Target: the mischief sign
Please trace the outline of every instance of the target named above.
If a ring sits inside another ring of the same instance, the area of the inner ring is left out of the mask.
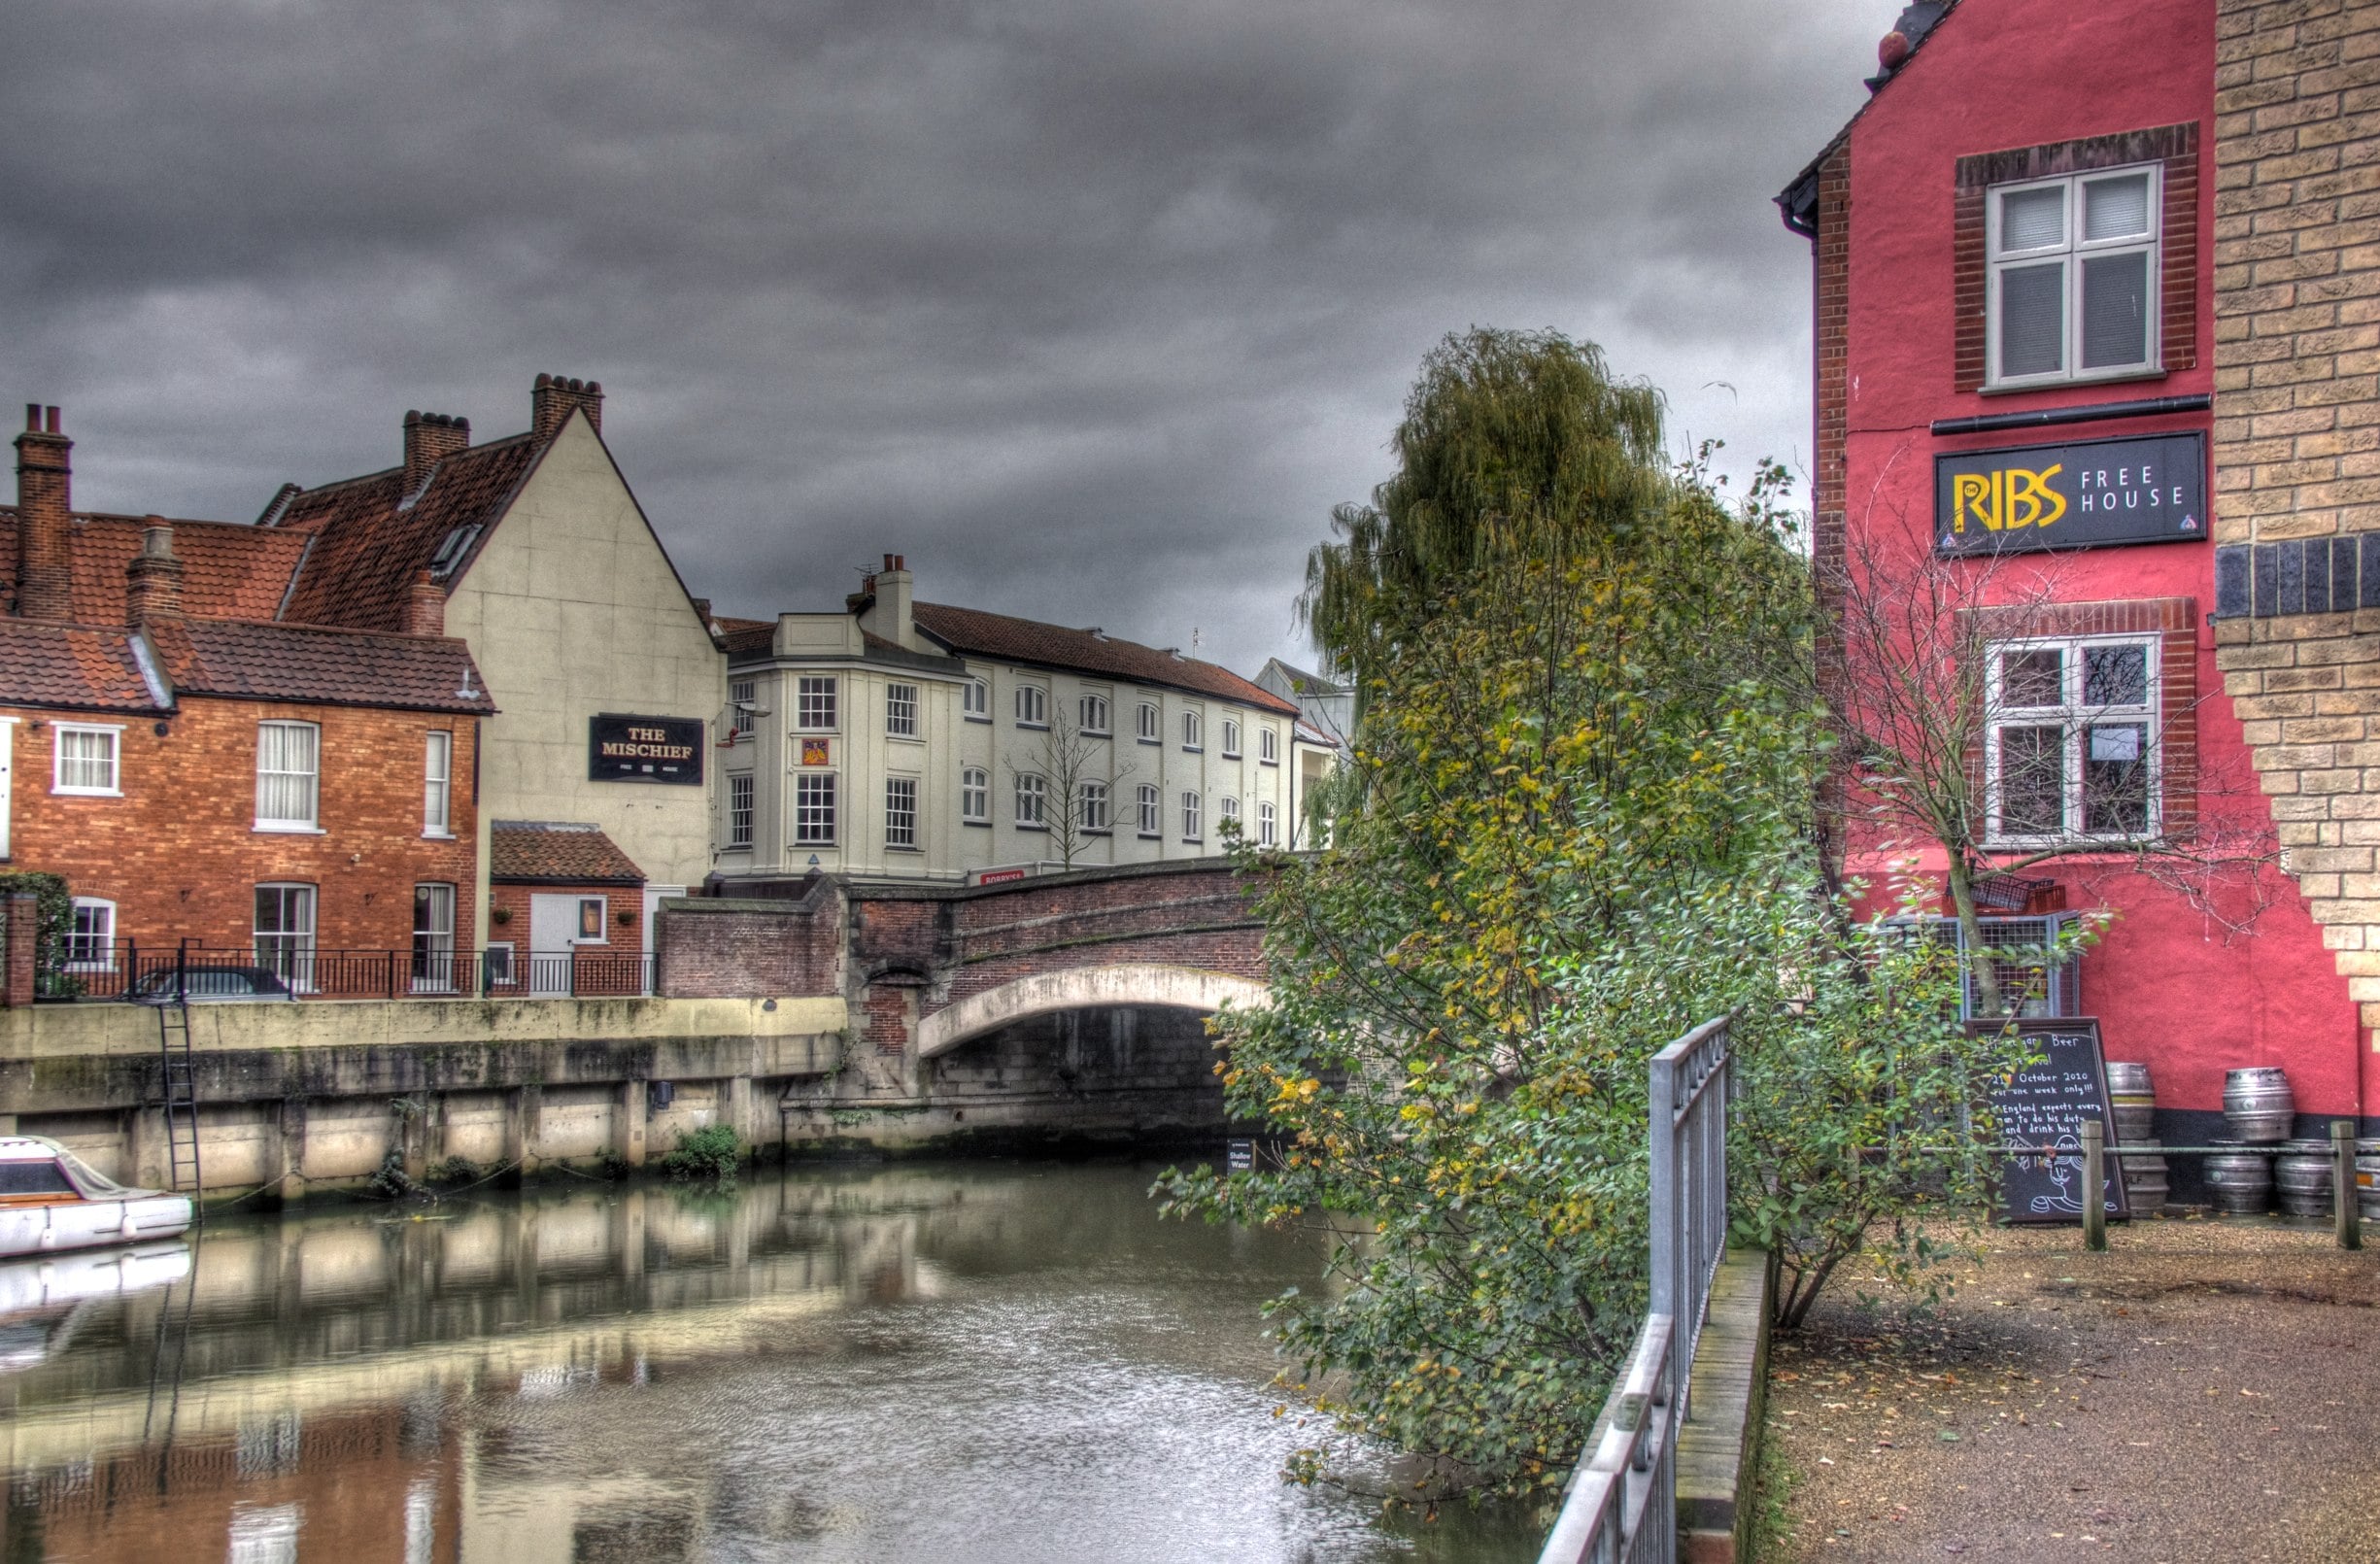
[[[2193,432],[1936,456],[1935,527],[1938,552],[1948,555],[1990,554],[2198,539],[2208,535],[2204,433]]]
[[[702,783],[704,726],[702,720],[601,713],[591,719],[590,780],[624,780],[687,785]]]

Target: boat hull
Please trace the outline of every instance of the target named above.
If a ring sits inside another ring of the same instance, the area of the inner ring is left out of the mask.
[[[134,1191],[121,1198],[64,1201],[0,1207],[0,1258],[30,1256],[174,1238],[187,1231],[192,1221],[192,1202],[188,1196]]]

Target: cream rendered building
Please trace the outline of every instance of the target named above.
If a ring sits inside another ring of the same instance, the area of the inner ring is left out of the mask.
[[[713,728],[724,699],[724,654],[600,437],[601,387],[541,374],[533,392],[529,431],[473,447],[465,420],[408,413],[402,467],[308,490],[285,487],[261,524],[313,534],[282,617],[301,622],[396,627],[427,597],[443,595],[444,632],[466,640],[499,710],[482,733],[480,775],[451,780],[479,794],[476,909],[490,907],[491,828],[506,821],[594,826],[633,862],[645,879],[639,936],[649,950],[652,903],[700,882],[710,868]],[[667,735],[637,748],[656,757],[603,765],[601,745],[617,738],[623,717],[648,720],[634,731]],[[471,917],[477,946],[488,942],[488,918]],[[527,948],[528,930],[496,931]]]
[[[1231,822],[1249,842],[1286,847],[1295,817],[1293,744],[1296,706],[1217,666],[1104,634],[914,600],[912,576],[891,555],[845,613],[787,613],[773,622],[726,622],[733,742],[721,750],[716,869],[731,893],[817,871],[868,879],[962,881],[992,875],[1214,856],[1228,851]]]

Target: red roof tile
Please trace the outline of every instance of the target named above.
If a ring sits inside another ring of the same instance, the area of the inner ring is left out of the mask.
[[[150,632],[175,695],[488,714],[495,711],[462,640],[391,635],[318,627],[198,619],[153,622]]]
[[[284,619],[394,632],[402,627],[411,585],[459,529],[475,526],[482,529],[446,561],[440,580],[455,580],[527,477],[546,446],[526,433],[462,450],[440,461],[423,491],[406,504],[401,467],[286,495],[266,512],[267,530],[311,535],[315,543],[302,563]]]
[[[306,538],[239,524],[173,520],[174,552],[184,564],[181,595],[185,612],[207,617],[269,620],[278,616],[293,571],[306,549]],[[120,625],[126,621],[125,567],[140,551],[147,517],[79,513],[73,517],[70,545],[73,571],[71,608],[74,623],[97,626]],[[0,507],[0,577],[13,575],[17,558],[15,506]]]
[[[1298,716],[1297,706],[1218,665],[1100,634],[955,606],[915,602],[911,611],[916,627],[955,653],[979,655],[1062,669],[1091,672],[1209,696],[1285,716]]]
[[[131,646],[129,631],[0,617],[0,703],[85,710],[139,712],[161,710],[143,676]]]
[[[642,884],[644,872],[595,826],[571,823],[495,821],[491,824],[490,869],[492,880],[511,883]]]
[[[718,616],[713,621],[721,632],[724,648],[731,658],[765,656],[772,649],[775,621],[761,621]]]

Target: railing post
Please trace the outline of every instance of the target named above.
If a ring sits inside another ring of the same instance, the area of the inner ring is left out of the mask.
[[[2081,1205],[2086,1247],[2092,1251],[2105,1251],[2108,1245],[2105,1213],[2104,1125],[2100,1120],[2086,1118],[2080,1124],[2084,1168]]]
[[[2339,1247],[2349,1250],[2361,1249],[2362,1245],[2355,1156],[2355,1120],[2334,1117],[2329,1126],[2331,1142],[2335,1238]]]

